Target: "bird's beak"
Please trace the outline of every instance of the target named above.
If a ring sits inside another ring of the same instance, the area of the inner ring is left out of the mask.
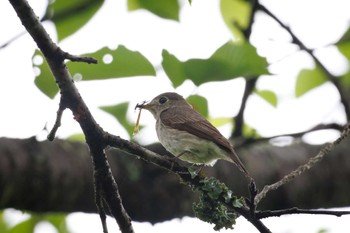
[[[146,104],[148,102],[144,101],[143,103],[139,104],[138,103],[135,107],[135,109],[139,108],[140,109],[144,109],[149,110],[155,105],[150,103]]]

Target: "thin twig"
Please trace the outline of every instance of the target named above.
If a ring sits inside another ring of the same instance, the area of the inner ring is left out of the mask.
[[[340,95],[341,101],[344,107],[345,112],[348,120],[350,120],[350,105],[347,98],[346,97],[347,95],[345,91],[342,87],[340,83],[340,80],[329,71],[314,54],[313,50],[304,45],[304,43],[294,34],[290,28],[286,25],[276,16],[264,6],[257,2],[258,6],[256,7],[262,11],[272,18],[283,28],[290,34],[292,38],[292,42],[297,45],[311,56],[317,65],[321,68],[328,78],[333,84],[337,89]]]
[[[0,49],[2,49],[6,47],[19,38],[27,33],[27,31],[24,31],[16,35],[11,38],[6,42],[4,44],[0,45]]]
[[[61,125],[61,119],[64,111],[66,107],[63,106],[62,102],[59,105],[59,109],[57,110],[57,114],[55,123],[52,129],[49,133],[47,137],[47,138],[49,141],[53,141],[55,137],[56,133],[58,129]],[[62,98],[60,99],[62,100]]]
[[[108,230],[106,220],[106,214],[103,205],[103,199],[101,195],[102,190],[101,189],[101,185],[99,184],[97,184],[97,180],[95,177],[95,186],[94,184],[95,192],[95,202],[100,218],[103,230],[103,233],[108,233]]]
[[[350,132],[350,124],[348,124],[343,131],[338,139],[321,149],[319,153],[315,156],[311,158],[308,162],[300,166],[295,170],[285,176],[280,180],[270,185],[266,185],[261,192],[259,192],[255,198],[255,203],[256,205],[266,196],[269,191],[275,190],[289,182],[306,171],[311,169],[314,165],[320,161],[331,151],[347,137],[349,136]]]
[[[344,129],[344,125],[342,125],[336,123],[332,123],[328,124],[319,124],[307,130],[301,132],[286,134],[282,134],[269,137],[253,138],[248,138],[244,139],[240,142],[235,144],[236,149],[242,145],[246,146],[250,144],[261,142],[263,142],[282,137],[288,137],[299,138],[303,136],[308,133],[314,132],[319,130],[323,130],[332,129],[336,130],[340,132]]]
[[[96,64],[99,62],[94,58],[86,56],[79,56],[70,54],[67,52],[62,51],[63,54],[62,54],[64,58],[69,60],[73,62],[84,62],[90,64]]]
[[[235,117],[234,120],[235,118],[234,126],[235,126],[231,136],[233,138],[241,138],[243,134],[244,118],[244,114],[248,98],[251,94],[255,88],[255,85],[258,79],[258,77],[254,77],[246,79],[246,83],[244,91],[241,102],[240,108],[238,113]]]
[[[279,217],[283,215],[294,214],[306,214],[325,215],[332,215],[338,217],[340,217],[344,215],[349,215],[350,213],[350,211],[341,211],[321,210],[316,210],[300,209],[295,207],[293,208],[280,210],[276,210],[270,211],[271,210],[265,211],[260,211],[256,213],[256,217],[259,219],[261,219],[271,217]]]
[[[258,77],[246,77],[246,83],[244,93],[242,97],[240,108],[238,114],[234,117],[235,122],[235,126],[233,131],[231,135],[232,138],[241,138],[243,134],[244,118],[244,113],[246,106],[248,98],[253,91]],[[242,29],[243,36],[244,35],[246,40],[249,40],[252,30],[252,26],[254,22],[255,12],[257,11],[258,7],[258,1],[256,0],[250,0],[250,3],[252,7],[252,11],[250,13],[249,23],[247,27],[248,28]]]

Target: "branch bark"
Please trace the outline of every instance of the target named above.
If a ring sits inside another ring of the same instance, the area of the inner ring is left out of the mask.
[[[51,39],[30,6],[26,0],[9,0],[12,5],[23,25],[34,40],[46,59],[54,77],[59,87],[61,96],[60,109],[69,108],[73,113],[75,118],[80,125],[85,135],[87,144],[89,145],[94,167],[95,191],[99,193],[95,196],[100,200],[95,200],[99,210],[104,211],[101,205],[101,199],[105,203],[113,215],[119,226],[121,231],[125,233],[130,233],[134,232],[131,224],[131,220],[124,208],[119,194],[118,187],[112,175],[104,150],[106,145],[103,140],[103,131],[100,126],[96,123],[87,106],[84,102],[74,84],[70,74],[64,62],[65,59],[70,59],[94,63],[94,60],[84,58],[80,59],[61,50]],[[100,212],[104,233],[107,233],[107,230],[104,218],[105,212]]]
[[[38,142],[35,138],[21,139],[0,138],[0,199],[0,208],[14,208],[42,212],[75,212],[79,211],[88,212],[97,212],[93,197],[92,166],[88,148],[85,143],[71,142],[61,140]],[[154,223],[185,216],[193,216],[192,204],[197,198],[197,194],[192,192],[188,187],[180,184],[177,176],[134,157],[123,151],[114,149],[108,149],[107,154],[114,177],[119,185],[125,208],[134,220]],[[260,209],[279,209],[297,206],[301,208],[324,208],[348,206],[349,200],[346,194],[350,192],[349,187],[346,182],[350,179],[350,159],[347,155],[350,148],[350,143],[342,143],[334,151],[315,167],[290,183],[269,194],[259,205]],[[278,180],[301,164],[305,163],[311,156],[317,154],[321,147],[299,143],[284,147],[276,147],[266,143],[260,143],[237,151],[256,181],[258,188]],[[247,187],[244,179],[230,163],[218,162],[213,168],[205,168],[204,172],[219,179],[225,183],[233,190],[235,195],[247,195]],[[146,147],[159,154],[166,155],[164,148],[159,144],[154,144]]]

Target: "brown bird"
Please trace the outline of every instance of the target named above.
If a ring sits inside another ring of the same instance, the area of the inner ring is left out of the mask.
[[[238,157],[229,141],[204,117],[192,108],[192,107],[183,97],[176,93],[168,92],[159,95],[147,104],[141,104],[136,106],[136,108],[145,109],[152,113],[156,120],[156,130],[158,138],[162,145],[172,154],[182,160],[195,164],[214,165],[218,159],[222,159],[234,163],[246,176],[250,177],[246,169]]]

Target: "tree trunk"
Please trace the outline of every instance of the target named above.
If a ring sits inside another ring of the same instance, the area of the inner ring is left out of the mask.
[[[82,143],[59,140],[38,142],[35,138],[19,139],[0,138],[0,209],[9,207],[40,212],[58,211],[69,212],[81,211],[86,212],[96,212],[93,190],[93,178],[91,160],[86,144]],[[134,221],[146,221],[154,223],[178,217],[193,215],[192,204],[196,199],[196,194],[180,182],[177,176],[124,152],[114,149],[109,149],[107,153],[114,176],[120,188],[120,191],[125,207]],[[343,143],[316,166],[289,184],[269,194],[260,204],[258,209],[278,209],[295,206],[303,208],[318,208],[348,206],[350,202],[349,192],[350,186],[350,143]],[[241,149],[237,152],[251,174],[255,179],[259,188],[276,181],[318,153],[321,147],[300,143],[284,147],[277,147],[266,143],[253,145],[248,148]],[[208,167],[203,170],[210,176],[215,176],[229,186],[236,195],[247,195],[247,181],[234,165],[220,160],[214,167]],[[160,154],[167,154],[160,144],[154,144],[147,147]]]

